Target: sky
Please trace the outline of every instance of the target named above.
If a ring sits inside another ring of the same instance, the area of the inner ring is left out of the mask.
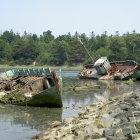
[[[25,31],[29,33],[41,35],[44,31],[51,30],[53,35],[58,36],[63,34],[67,34],[69,31],[72,35],[76,32],[80,33],[86,33],[88,36],[93,30],[96,35],[101,34],[105,31],[107,31],[109,35],[114,34],[117,30],[121,34],[129,32],[136,30],[136,32],[140,33],[140,0],[0,0],[0,33],[4,32],[5,30],[9,30],[13,29],[13,31],[21,34]]]

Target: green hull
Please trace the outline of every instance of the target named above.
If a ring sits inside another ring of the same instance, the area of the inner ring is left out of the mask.
[[[62,107],[62,102],[61,98],[60,93],[57,92],[57,88],[56,87],[52,87],[52,88],[45,90],[42,92],[32,97],[30,101],[29,99],[29,101],[18,104],[19,105],[28,106],[32,106],[47,107]]]
[[[134,73],[127,78],[130,79],[134,79],[132,78],[139,80],[140,80],[140,69],[138,70],[136,69]]]
[[[35,95],[29,98],[24,98],[26,97],[22,96],[22,93],[18,93],[18,94],[12,92],[12,93],[4,95],[0,100],[1,103],[17,105],[24,106],[28,106],[45,107],[62,107],[62,103],[60,90],[59,92],[56,87],[50,87],[52,88],[42,91],[42,92]]]

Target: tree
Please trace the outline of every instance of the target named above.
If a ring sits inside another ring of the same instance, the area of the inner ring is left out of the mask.
[[[64,65],[67,60],[67,55],[66,51],[68,47],[68,46],[67,42],[63,41],[59,41],[55,40],[57,41],[51,42],[50,46],[50,50],[49,50],[52,56],[50,57],[49,62],[51,64],[60,65]]]
[[[127,58],[128,56],[128,52],[125,41],[122,37],[115,36],[117,37],[113,37],[111,40],[111,42],[110,46],[111,52],[110,56],[109,56],[111,60],[123,60]]]
[[[48,43],[53,40],[54,40],[54,36],[52,35],[52,31],[48,30],[49,31],[43,32],[43,40],[47,43]]]
[[[36,60],[39,53],[38,49],[35,43],[31,40],[25,39],[26,40],[21,39],[17,41],[13,47],[13,54],[14,52],[13,57],[13,59],[19,64],[32,64],[32,62]]]
[[[0,63],[2,59],[3,63],[5,59],[6,64],[11,58],[12,60],[12,51],[8,43],[0,39]]]
[[[99,58],[99,57],[106,56],[111,60],[117,60],[132,59],[137,61],[140,62],[140,56],[139,58],[140,50],[140,34],[135,31],[131,33],[126,33],[121,36],[118,31],[113,35],[108,36],[106,31],[105,31],[100,35],[95,35],[93,31],[89,37],[84,33],[80,34],[77,32],[73,35],[70,33],[58,36],[56,39],[50,30],[49,30],[45,32],[39,37],[35,34],[30,34],[25,31],[23,35],[18,34],[20,33],[14,33],[12,29],[11,31],[6,31],[1,34],[0,35],[0,63],[3,64],[11,64],[11,62],[22,65],[25,64],[31,64],[35,61],[39,65],[49,64],[52,65],[62,65],[66,64],[73,65],[87,63],[92,63],[94,62],[90,61],[89,57],[83,46],[82,46],[78,40],[78,37],[80,37],[84,45],[88,50],[90,54],[93,58],[95,60]]]
[[[12,29],[9,33],[9,31],[5,31],[1,36],[1,39],[9,43],[12,43],[10,42],[14,41],[14,34]]]
[[[101,48],[100,48],[96,51],[94,55],[95,57],[95,59],[97,59],[101,57],[107,57],[111,55],[111,49],[110,51],[109,47],[103,47]]]
[[[77,38],[73,37],[75,38],[72,38],[71,42],[69,44],[68,53],[67,51],[68,57],[68,64],[71,65],[76,64],[74,65],[81,63],[83,63],[85,61],[86,55],[85,49],[83,47],[80,43]]]

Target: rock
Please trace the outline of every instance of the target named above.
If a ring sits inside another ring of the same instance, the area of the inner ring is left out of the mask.
[[[129,134],[137,132],[136,131],[135,126],[131,123],[127,122],[129,123],[120,124],[120,126],[119,126],[122,130],[122,131],[125,136]]]
[[[69,107],[68,106],[64,106],[63,109],[68,109]]]
[[[107,140],[118,140],[117,137],[113,136],[107,136]]]
[[[129,105],[125,104],[120,104],[119,106],[121,110],[126,110],[126,111],[131,107]]]
[[[114,121],[114,118],[110,116],[112,115],[107,114],[104,114],[102,115],[101,124],[106,128],[107,128],[111,126]]]
[[[133,124],[139,123],[139,121],[140,117],[138,116],[136,117],[131,117],[127,118],[129,119],[129,123],[130,122]]]
[[[93,139],[96,140],[107,140],[107,138],[100,138],[98,139]],[[88,138],[88,140],[89,140],[89,139]]]
[[[88,124],[87,126],[86,124],[85,131],[86,133],[90,135],[94,132],[97,132],[98,130],[98,128],[97,127],[92,125],[93,124]]]
[[[67,126],[62,128],[62,132],[65,134],[70,134],[71,132],[71,130],[72,126]]]
[[[78,113],[79,116],[83,116],[85,113],[86,115],[85,110],[84,112],[83,110]]]
[[[121,120],[117,118],[116,120],[115,118],[111,126],[112,127],[113,127],[119,124],[120,124]]]
[[[118,128],[116,131],[115,136],[120,139],[123,139],[125,136],[121,128]]]
[[[140,140],[140,133],[136,133],[138,134],[130,134],[129,138],[134,140],[135,139],[139,138]]]
[[[134,138],[136,139],[132,139],[135,140],[140,140],[140,138]]]
[[[128,119],[128,117],[133,117],[132,111],[127,111],[125,114],[125,115]]]
[[[134,102],[136,101],[134,100],[136,99],[132,98],[131,99],[127,97],[123,100],[126,102],[130,104]]]
[[[140,103],[136,102],[134,102],[133,101],[132,106],[139,107],[140,107]]]
[[[126,137],[125,137],[121,139],[119,137],[113,136],[109,136],[108,135],[107,140],[130,140]]]
[[[64,136],[61,138],[60,139],[57,139],[57,140],[73,140],[76,139],[74,138],[74,135],[71,134],[67,134],[66,136]],[[56,139],[55,140],[56,140]]]
[[[110,129],[111,128],[106,128],[104,131],[104,136],[106,137],[110,136],[114,136],[114,135],[116,131],[117,130],[112,128]]]
[[[114,115],[114,118],[119,118],[120,119],[125,117],[125,116],[124,112],[120,112],[122,113],[118,112],[118,114]]]
[[[140,94],[139,96],[140,91],[136,92],[138,93],[129,93],[122,96],[116,97],[109,100],[105,100],[99,103],[84,107],[77,117],[72,117],[64,120],[63,123],[59,122],[54,123],[54,127],[52,128],[48,128],[48,131],[37,137],[35,137],[39,140],[54,140],[52,139],[61,140],[69,140],[67,139],[76,140],[129,140],[133,139],[138,140],[139,135],[140,131]]]
[[[70,124],[71,123],[74,121],[74,118],[68,118],[64,120],[64,123]]]
[[[51,127],[57,127],[61,125],[61,122],[59,121],[55,121],[51,123]]]
[[[140,116],[140,111],[133,111],[132,113],[134,117],[139,116]]]

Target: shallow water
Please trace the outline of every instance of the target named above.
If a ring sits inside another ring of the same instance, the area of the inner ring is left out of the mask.
[[[35,135],[47,129],[50,123],[51,122],[56,120],[60,121],[64,119],[72,116],[77,114],[81,107],[85,105],[94,103],[104,99],[131,91],[138,89],[140,89],[140,81],[135,82],[131,84],[130,84],[126,81],[106,81],[88,80],[84,80],[78,79],[77,75],[78,71],[62,71],[63,82],[63,86],[64,88],[70,86],[82,86],[86,85],[90,86],[95,85],[100,85],[100,89],[93,90],[75,91],[63,91],[62,97],[64,109],[51,109],[47,108],[31,107],[23,107],[19,106],[7,105],[0,104],[0,140],[29,140],[31,136]],[[58,75],[60,74],[58,70]],[[68,107],[67,109],[64,107]]]

